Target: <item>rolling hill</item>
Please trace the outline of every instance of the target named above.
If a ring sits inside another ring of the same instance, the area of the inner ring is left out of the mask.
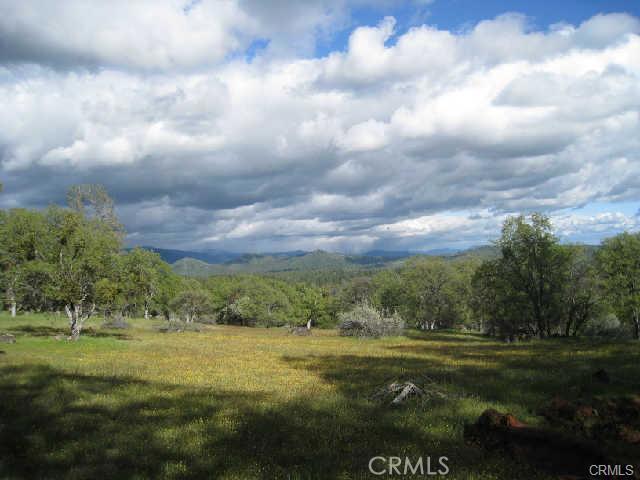
[[[300,255],[290,256],[259,255],[253,254],[244,255],[235,260],[221,264],[210,264],[194,258],[183,258],[173,263],[174,270],[180,274],[190,276],[204,276],[239,273],[269,273],[295,271],[328,270],[362,270],[390,266],[400,260],[395,257],[353,256],[327,252],[318,250]]]

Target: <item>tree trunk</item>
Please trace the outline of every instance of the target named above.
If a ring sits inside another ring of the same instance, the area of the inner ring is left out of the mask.
[[[95,308],[95,304],[92,305],[88,312],[83,312],[82,305],[80,304],[74,304],[70,305],[65,305],[65,310],[69,319],[70,325],[70,335],[67,340],[78,341],[84,323],[92,314]]]
[[[17,304],[14,291],[13,292],[13,288],[9,287],[7,291],[7,296],[9,300],[10,306],[11,317],[16,317],[17,311]]]
[[[68,317],[70,326],[70,335],[67,339],[76,341],[79,338],[81,329],[82,328],[79,324],[78,313],[78,307],[75,305],[71,306],[69,305],[65,305],[65,311]]]
[[[634,310],[633,314],[634,326],[634,339],[639,340],[640,338],[640,315],[638,311]]]
[[[145,305],[144,313],[144,317],[145,319],[149,319],[149,311],[147,307]]]
[[[569,337],[570,335],[572,323],[572,321],[568,319],[566,322],[565,327],[565,331],[564,335],[565,337]]]
[[[311,323],[312,323],[311,319],[309,319],[306,325],[307,330],[311,330]]]

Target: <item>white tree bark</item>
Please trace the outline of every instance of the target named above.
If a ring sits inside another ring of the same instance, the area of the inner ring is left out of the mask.
[[[10,305],[11,318],[12,317],[16,317],[17,311],[17,304],[14,291],[12,287],[9,287],[7,291],[7,295]]]
[[[69,319],[70,325],[70,335],[67,340],[78,340],[85,321],[91,316],[95,309],[95,304],[92,304],[88,311],[83,312],[82,303],[77,303],[79,304],[65,305],[65,311]]]

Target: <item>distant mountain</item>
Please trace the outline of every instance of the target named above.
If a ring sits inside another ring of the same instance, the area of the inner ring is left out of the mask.
[[[187,258],[195,259],[210,264],[219,264],[236,260],[244,254],[216,250],[200,251],[187,251],[172,249],[165,249],[148,246],[141,246],[141,248],[158,253],[165,262],[172,264],[182,259]]]
[[[362,256],[371,257],[376,257],[394,259],[400,259],[418,255],[444,256],[454,255],[462,251],[460,249],[450,248],[438,248],[424,251],[397,251],[375,250],[365,252]]]
[[[400,259],[410,257],[416,254],[409,251],[397,251],[375,250],[364,252],[361,256],[369,257],[373,257],[393,259]]]
[[[316,276],[341,278],[352,277],[379,269],[400,267],[406,259],[415,256],[439,256],[452,261],[475,259],[483,261],[498,258],[501,252],[495,245],[483,245],[463,250],[444,248],[420,252],[371,250],[361,255],[347,255],[319,250],[311,252],[298,251],[263,254],[244,254],[219,251],[198,252],[142,247],[159,253],[166,262],[171,263],[175,273],[187,276],[204,277],[215,275],[243,274],[276,274],[303,278]],[[591,245],[583,245],[592,255],[599,247]]]
[[[209,264],[199,259],[189,258],[182,258],[173,264],[174,271],[182,275],[195,276],[203,276],[238,273],[268,273],[302,271],[361,270],[384,267],[394,265],[397,259],[384,257],[346,255],[318,250],[317,251],[287,256],[282,254],[274,255],[246,254],[223,264]]]
[[[498,258],[501,254],[499,248],[493,245],[484,245],[470,248],[456,253],[450,256],[450,258],[454,259],[477,258],[481,260],[490,260]]]
[[[462,251],[461,249],[449,248],[440,248],[436,249],[432,249],[421,253],[426,255],[435,256],[452,256],[458,254]]]

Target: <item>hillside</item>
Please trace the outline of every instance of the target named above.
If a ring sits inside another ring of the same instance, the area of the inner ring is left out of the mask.
[[[307,278],[310,274],[321,272],[324,277],[327,272],[333,272],[332,277],[350,277],[371,272],[379,269],[399,267],[410,257],[421,255],[439,256],[452,261],[471,259],[490,260],[499,256],[498,247],[491,245],[483,245],[460,251],[449,249],[441,249],[422,253],[373,251],[360,255],[348,255],[323,251],[306,252],[298,251],[264,254],[242,254],[227,252],[193,252],[145,247],[160,254],[164,260],[171,264],[176,273],[187,276],[204,277],[214,275],[243,274],[292,274],[296,278]],[[597,246],[585,245],[589,252],[595,251]]]
[[[188,258],[198,260],[210,264],[219,264],[236,260],[243,255],[239,253],[230,252],[219,250],[197,251],[189,251],[173,249],[166,249],[149,246],[141,246],[140,248],[158,253],[165,262],[172,264],[182,259]]]
[[[398,264],[401,260],[394,256],[389,257],[356,255],[345,255],[317,250],[313,252],[291,256],[283,256],[248,254],[223,264],[211,264],[198,259],[190,258],[182,258],[172,264],[175,272],[183,275],[203,277],[213,275],[240,273],[266,273],[302,271],[355,271],[386,267]]]

